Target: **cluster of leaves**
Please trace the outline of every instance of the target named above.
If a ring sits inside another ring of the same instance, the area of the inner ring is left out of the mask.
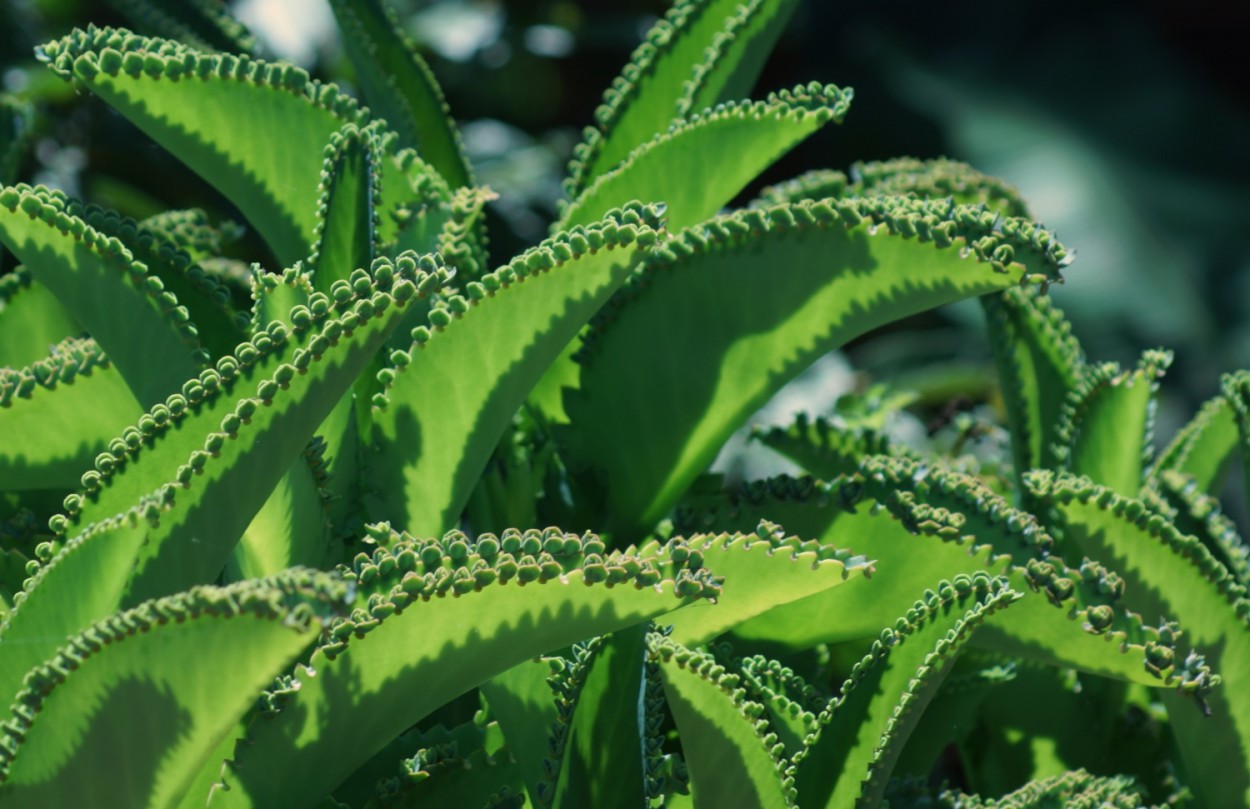
[[[1068,255],[1006,185],[953,162],[901,160],[804,175],[727,214],[721,211],[779,155],[848,112],[851,91],[815,83],[743,102],[795,0],[681,0],[657,23],[612,87],[572,159],[560,218],[548,239],[492,270],[482,213],[493,194],[477,186],[432,74],[379,0],[332,1],[367,107],[296,67],[255,58],[248,34],[212,2],[125,4],[142,34],[108,27],[75,31],[39,49],[54,74],[103,100],[229,198],[285,268],[244,267],[221,252],[241,228],[186,209],[136,221],[14,178],[30,112],[16,101],[0,109],[0,241],[23,264],[0,285],[0,476],[5,521],[0,536],[0,687],[12,709],[0,728],[0,801],[6,805],[145,806],[792,806],[1139,805],[1144,801],[1233,806],[1250,799],[1249,600],[1247,551],[1212,497],[1250,434],[1250,377],[1235,375],[1157,460],[1150,456],[1153,398],[1169,355],[1149,351],[1135,370],[1089,363],[1045,294]],[[880,325],[957,300],[981,297],[994,340],[1013,452],[1009,463],[930,457],[834,416],[757,435],[810,473],[727,488],[702,476],[726,440],[787,381],[822,356]],[[926,785],[935,773],[987,798]]]

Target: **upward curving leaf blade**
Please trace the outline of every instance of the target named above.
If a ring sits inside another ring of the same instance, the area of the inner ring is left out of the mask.
[[[824,354],[876,326],[931,307],[1056,274],[1064,253],[1045,233],[1015,219],[996,231],[994,214],[945,204],[885,198],[799,204],[736,214],[688,230],[657,248],[651,267],[632,284],[628,301],[603,314],[581,351],[581,387],[565,397],[565,410],[578,429],[571,434],[571,456],[582,465],[601,469],[606,473],[613,527],[628,534],[648,528],[664,516],[698,474],[706,468],[729,435],[787,381]]]
[[[455,696],[531,657],[587,638],[628,627],[717,593],[719,587],[706,573],[692,572],[665,553],[606,554],[598,537],[569,535],[554,531],[483,535],[472,543],[456,531],[439,540],[413,541],[383,530],[376,535],[383,546],[371,558],[362,554],[354,563],[358,609],[331,629],[329,640],[313,652],[308,668],[298,668],[288,691],[275,701],[285,704],[276,715],[255,717],[224,774],[224,783],[209,792],[209,807],[262,807],[313,804],[394,737]]]
[[[503,430],[545,370],[642,259],[641,251],[655,240],[659,220],[651,209],[630,208],[615,212],[598,225],[559,236],[526,253],[499,271],[467,285],[468,299],[456,296],[430,315],[430,326],[413,331],[418,341],[409,351],[392,354],[393,366],[378,376],[387,385],[372,412],[373,431],[364,451],[374,495],[375,515],[419,532],[438,533],[454,526]]]
[[[961,650],[982,623],[1021,597],[1008,587],[1005,579],[980,575],[939,582],[892,627],[885,630],[865,658],[855,666],[834,703],[819,717],[819,728],[796,758],[795,782],[802,807],[878,807],[894,765],[906,741]]]
[[[344,585],[328,576],[293,571],[281,577],[222,588],[203,588],[151,602],[101,621],[68,641],[55,657],[29,674],[24,691],[14,700],[12,716],[0,730],[6,738],[0,753],[0,800],[9,806],[168,807],[175,805],[217,742],[251,705],[255,694],[316,638],[319,629],[346,591]]]
[[[1208,677],[1194,689],[1206,710],[1200,711],[1190,700],[1165,691],[1164,698],[1188,775],[1187,783],[1205,806],[1234,806],[1250,802],[1250,691],[1244,686],[1250,679],[1250,603],[1234,577],[1193,537],[1183,535],[1139,501],[1118,496],[1108,488],[1095,486],[1085,479],[1036,473],[1025,479],[1033,495],[1065,537],[1065,555],[1084,554],[1111,566],[1123,577],[1123,603],[1150,621],[1163,619],[1179,621],[1187,641],[1224,680],[1219,687]],[[1217,747],[1209,743],[1214,737],[1224,741]],[[1175,661],[1178,668],[1196,661]]]
[[[849,107],[852,91],[815,84],[769,95],[767,101],[724,104],[676,122],[667,131],[639,144],[619,166],[601,176],[566,207],[557,226],[561,228],[590,224],[611,209],[632,200],[664,204],[672,229],[688,227],[717,214],[733,197],[777,159],[830,121],[840,122]]]
[[[19,371],[0,368],[0,445],[0,487],[7,491],[42,489],[69,491],[80,485],[80,475],[122,430],[143,412],[125,381],[93,341],[68,338],[55,346],[51,356]],[[47,430],[47,424],[72,425],[73,429]]]
[[[1171,472],[1191,477],[1201,492],[1211,495],[1217,494],[1226,479],[1240,444],[1240,439],[1235,408],[1226,396],[1221,395],[1205,402],[1190,422],[1183,427],[1163,451],[1149,473],[1150,480],[1157,480],[1160,475]]]
[[[394,16],[381,0],[331,0],[331,7],[338,21],[345,49],[354,66],[366,99],[374,112],[386,121],[399,136],[401,145],[415,149],[439,173],[453,190],[472,185],[472,173],[440,87],[429,67],[418,53],[414,43],[400,29]]]
[[[20,265],[13,272],[0,277],[0,367],[15,369],[23,368],[47,357],[53,346],[65,339],[80,334],[82,330],[70,313],[47,288],[34,279],[30,271]]]
[[[1145,469],[1153,451],[1154,396],[1160,379],[1172,358],[1171,352],[1147,351],[1134,371],[1121,372],[1118,365],[1111,363],[1087,367],[1080,381],[1065,401],[1056,430],[1053,451],[1059,467],[1076,475],[1083,475],[1123,496],[1136,496],[1145,480]]]
[[[649,640],[650,657],[662,680],[669,707],[680,735],[684,757],[690,772],[693,809],[733,806],[745,809],[795,809],[794,787],[782,746],[767,739],[769,730],[762,706],[746,698],[733,675],[727,675],[711,656],[653,634]]]
[[[1084,371],[1084,362],[1080,346],[1071,333],[1071,326],[1045,295],[1029,289],[1004,291],[981,299],[989,330],[1012,439],[1011,444],[1017,480],[1029,469],[1057,467],[1054,447],[1064,402],[1077,385]]]
[[[336,86],[312,81],[306,72],[291,65],[261,62],[245,56],[206,54],[168,40],[143,38],[122,30],[92,28],[43,45],[40,54],[60,77],[82,83],[221,191],[259,231],[284,266],[307,257],[315,241],[317,187],[325,144],[345,124],[368,125],[368,113],[342,94]],[[390,155],[381,167],[386,176],[383,206],[390,213],[432,191],[447,197],[446,187],[408,152]],[[397,221],[384,220],[384,239],[393,240],[400,226]]]
[[[89,225],[81,216],[86,211],[60,193],[40,187],[22,186],[0,189],[0,240],[25,263],[34,278],[51,291],[79,324],[91,334],[125,378],[140,403],[147,406],[164,398],[186,379],[198,373],[205,358],[197,332],[176,298],[165,286],[118,238]]]
[[[333,299],[315,292],[307,306],[291,310],[289,329],[278,320],[199,376],[124,432],[116,447],[98,457],[95,469],[84,475],[85,491],[66,500],[66,514],[53,518],[53,529],[61,532],[112,516],[149,494],[170,505],[127,575],[126,604],[215,579],[248,523],[324,419],[397,324],[402,321],[416,296],[437,289],[446,276],[428,257],[423,259],[430,271],[418,270],[413,256],[405,254],[394,263],[380,259],[369,272],[358,270],[350,281],[337,284]]]

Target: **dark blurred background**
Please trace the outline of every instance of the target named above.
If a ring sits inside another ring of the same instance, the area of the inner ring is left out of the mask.
[[[768,183],[817,167],[847,168],[856,160],[950,156],[1007,179],[1022,191],[1038,217],[1078,253],[1066,284],[1051,291],[1071,317],[1090,357],[1132,363],[1144,347],[1170,346],[1178,355],[1164,387],[1161,433],[1165,435],[1198,401],[1215,393],[1219,374],[1250,363],[1250,5],[1212,0],[1087,2],[1025,0],[1011,3],[807,2],[800,8],[761,80],[756,95],[812,80],[854,86],[857,97],[845,124],[821,132],[767,173]],[[526,0],[390,0],[440,78],[482,181],[501,193],[492,226],[496,261],[545,235],[569,152],[607,87],[645,31],[667,7],[665,0]],[[46,182],[140,218],[167,207],[205,206],[225,217],[231,212],[213,191],[101,105],[75,95],[30,58],[32,45],[88,22],[126,24],[109,3],[78,0],[0,0],[0,56],[2,89],[39,101],[36,145],[23,168],[23,180]],[[926,368],[958,369],[974,381],[989,365],[976,304],[949,308],[852,346],[850,364],[881,378],[909,374],[922,386]],[[233,5],[270,53],[301,62],[322,78],[350,79],[350,67],[336,43],[331,14],[320,0],[241,0]],[[253,241],[240,246],[241,258],[264,260],[263,247]]]

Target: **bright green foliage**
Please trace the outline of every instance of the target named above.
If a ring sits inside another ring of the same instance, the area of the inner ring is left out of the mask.
[[[39,48],[51,71],[117,111],[229,199],[233,211],[170,210],[139,222],[20,181],[37,109],[0,96],[0,242],[22,265],[0,279],[0,702],[0,807],[622,807],[1135,806],[1145,801],[1220,807],[1250,804],[1250,552],[1217,500],[1237,454],[1250,464],[1250,375],[1236,372],[1156,459],[1151,443],[1156,391],[1171,354],[1149,350],[1135,369],[1090,363],[1046,292],[1070,258],[1009,185],[956,161],[903,159],[816,170],[767,188],[745,209],[724,211],[776,159],[849,110],[851,90],[817,83],[751,98],[754,81],[798,0],[678,0],[632,56],[576,150],[552,235],[509,260],[488,255],[489,189],[478,186],[433,73],[383,0],[332,2],[361,101],[293,66],[254,59],[252,39],[217,0],[114,0],[141,33],[88,27]],[[994,459],[899,442],[886,417],[915,398],[892,388],[892,406],[861,419],[842,407],[753,435],[813,475],[727,483],[707,472],[726,441],[788,382],[825,354],[888,323],[972,297],[984,306],[1011,447]],[[953,775],[982,797],[928,787]],[[244,230],[257,232],[273,256],[250,256]]]

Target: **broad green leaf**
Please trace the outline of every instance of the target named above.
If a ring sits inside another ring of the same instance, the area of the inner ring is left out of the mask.
[[[1135,370],[1124,372],[1114,362],[1087,367],[1082,377],[1065,402],[1056,428],[1053,450],[1058,467],[1077,475],[1083,475],[1123,496],[1136,497],[1144,481],[1144,471],[1153,449],[1154,396],[1160,379],[1172,358],[1171,352],[1147,351]]]
[[[719,103],[747,97],[756,83],[766,61],[798,5],[797,0],[750,0],[738,4],[704,52],[685,85],[675,112],[677,117],[684,117],[699,110],[713,107]],[[727,2],[708,4],[703,15],[722,14]]]
[[[791,0],[754,0],[744,4],[739,0],[678,0],[647,34],[595,113],[596,127],[586,129],[584,142],[577,147],[566,190],[573,197],[599,176],[619,165],[636,146],[667,130],[674,119],[745,95],[752,86],[764,59],[796,4]]]
[[[42,46],[39,54],[62,79],[79,81],[220,190],[262,235],[286,267],[307,256],[316,240],[317,190],[325,145],[344,124],[368,125],[368,114],[334,86],[312,81],[302,69],[282,63],[269,63],[231,54],[205,54],[169,40],[144,38],[118,29],[81,30]],[[402,226],[392,215],[431,194],[449,196],[443,182],[409,152],[398,152],[379,163],[383,176],[382,240],[393,241]],[[274,148],[275,133],[280,133],[282,148]]]
[[[96,455],[143,411],[124,380],[93,341],[70,338],[54,346],[52,355],[18,371],[0,368],[0,444],[0,487],[9,491],[34,489],[71,490],[78,487],[82,471],[90,466]],[[47,424],[63,425],[73,429],[47,430]]]
[[[1250,502],[1250,371],[1240,371],[1233,374],[1227,374],[1221,378],[1222,397],[1231,405],[1239,436],[1239,445],[1241,452],[1243,472],[1243,482],[1248,502]]]
[[[54,294],[69,313],[100,344],[142,405],[149,406],[167,396],[184,380],[198,373],[205,358],[196,330],[177,298],[119,239],[91,226],[80,217],[85,210],[58,192],[38,187],[18,186],[0,190],[0,239],[27,267],[36,280]]]
[[[558,236],[523,254],[504,268],[467,285],[468,298],[453,295],[429,314],[429,326],[414,329],[415,346],[391,355],[391,366],[378,375],[384,386],[371,413],[372,433],[362,447],[373,493],[375,514],[417,532],[437,533],[455,526],[489,456],[508,423],[546,368],[642,259],[641,251],[653,242],[658,221],[649,209],[633,207],[614,212],[600,224]]]
[[[1028,281],[1054,277],[1064,253],[1048,234],[1016,219],[996,228],[994,215],[975,209],[895,198],[808,203],[737,213],[688,230],[658,246],[648,267],[618,297],[619,304],[600,314],[580,352],[581,386],[565,398],[565,410],[577,430],[570,435],[572,459],[605,472],[613,530],[635,535],[663,517],[697,475],[705,470],[729,436],[779,388],[821,356],[874,327],[928,308]]]
[[[439,173],[453,190],[472,184],[472,173],[442,92],[432,72],[382,0],[330,0],[343,37],[343,45],[354,66],[366,100],[375,114],[384,119],[399,136],[401,145],[415,149]]]
[[[334,557],[322,488],[319,484],[324,476],[322,452],[325,446],[319,444],[305,449],[280,478],[241,536],[228,565],[229,579],[234,580],[270,576],[292,566],[306,566],[325,569],[340,560]]]
[[[91,526],[67,542],[66,546],[26,581],[15,606],[0,627],[0,642],[6,650],[0,661],[0,700],[9,700],[20,690],[23,678],[28,671],[51,657],[72,636],[91,624],[108,616],[116,610],[126,580],[121,576],[100,575],[101,571],[125,570],[145,540],[150,528],[141,509],[136,509]],[[63,598],[64,593],[75,593],[75,598]]]
[[[912,607],[894,627],[885,629],[867,656],[853,669],[839,697],[819,719],[820,726],[804,751],[795,756],[797,796],[804,807],[878,807],[895,762],[917,722],[953,664],[959,651],[983,622],[1022,596],[1008,587],[1005,579],[980,575],[941,582]]]
[[[732,806],[747,809],[791,809],[796,806],[793,777],[789,773],[783,747],[768,738],[768,722],[760,717],[765,708],[745,698],[744,692],[736,687],[736,680],[709,655],[653,634],[648,649],[661,674],[669,708],[681,738],[684,757],[690,773],[693,809]]]
[[[551,689],[547,681],[552,672],[548,659],[535,658],[521,662],[481,683],[479,689],[488,707],[490,715],[498,721],[504,733],[509,748],[517,760],[531,801],[538,801],[539,785],[546,777],[543,766],[548,750],[549,731],[557,716],[557,710]]]
[[[1240,444],[1236,413],[1229,399],[1221,395],[1206,401],[1195,415],[1173,438],[1149,472],[1150,479],[1155,480],[1163,473],[1170,471],[1191,477],[1201,492],[1211,495],[1218,494],[1226,479]]]
[[[1145,503],[1168,518],[1180,533],[1196,537],[1204,546],[1243,586],[1250,582],[1250,549],[1238,534],[1235,524],[1222,511],[1220,502],[1212,496],[1204,494],[1196,479],[1172,470],[1165,470],[1155,476],[1151,487],[1143,489],[1142,498]]]
[[[70,214],[79,218],[101,234],[119,239],[135,260],[142,263],[185,310],[200,342],[214,359],[230,352],[246,335],[230,303],[229,291],[165,236],[115,212],[92,205],[80,206],[71,203],[67,208]]]
[[[85,491],[66,500],[66,514],[53,518],[53,529],[61,533],[125,510],[147,494],[171,505],[129,571],[124,605],[215,578],[221,570],[239,537],[279,480],[391,330],[402,320],[413,297],[436,290],[446,277],[427,256],[421,259],[430,271],[418,270],[412,255],[402,255],[394,263],[380,259],[369,272],[359,270],[334,288],[333,299],[315,292],[308,305],[290,312],[290,328],[277,321],[195,379],[124,431],[118,448],[96,458],[96,469],[83,476]]]
[[[581,537],[551,531],[509,532],[498,538],[486,533],[471,543],[456,531],[439,540],[411,541],[379,530],[381,545],[372,557],[362,554],[354,562],[357,610],[330,629],[329,639],[312,653],[308,667],[298,667],[277,715],[256,717],[224,773],[224,787],[210,792],[210,807],[306,805],[326,794],[372,754],[439,705],[529,658],[585,638],[632,626],[719,591],[707,572],[690,569],[674,555],[605,555],[603,542],[592,535]]]
[[[346,588],[330,577],[294,571],[278,579],[249,582],[226,588],[202,588],[145,604],[101,621],[72,639],[48,662],[32,671],[14,702],[12,718],[2,727],[6,738],[0,761],[3,772],[0,797],[9,806],[173,807],[218,740],[251,705],[257,692],[312,642]]]
[[[665,204],[670,226],[674,229],[689,227],[718,213],[733,197],[777,159],[830,121],[840,122],[850,105],[851,91],[816,84],[770,95],[766,101],[724,104],[676,122],[669,130],[641,143],[618,167],[600,176],[565,208],[557,226],[561,229],[590,224],[630,200]]]
[[[151,35],[175,39],[197,49],[208,51],[253,53],[257,46],[255,38],[240,21],[231,14],[224,0],[108,0],[109,4],[118,10],[140,31]]]
[[[574,647],[581,656],[563,678],[566,691],[557,703],[561,711],[554,762],[557,768],[554,785],[548,784],[552,809],[575,809],[592,806],[607,809],[637,809],[647,804],[645,756],[648,731],[642,709],[648,624],[636,625],[590,641],[585,649]]]
[[[1183,535],[1139,501],[1123,498],[1084,479],[1035,473],[1026,478],[1030,490],[1065,537],[1064,555],[1083,554],[1113,566],[1122,579],[1124,605],[1142,614],[1145,621],[1174,620],[1180,622],[1187,642],[1228,685],[1215,688],[1218,678],[1203,677],[1190,691],[1198,696],[1203,712],[1181,694],[1163,693],[1187,773],[1187,784],[1205,806],[1230,806],[1250,803],[1250,758],[1244,752],[1250,748],[1250,691],[1241,686],[1250,681],[1250,607],[1243,588],[1197,539]],[[1194,667],[1200,660],[1193,654],[1189,660],[1168,661],[1178,667]],[[1210,739],[1223,739],[1221,746],[1211,746]]]
[[[335,281],[346,280],[355,269],[370,266],[378,251],[376,219],[380,200],[378,182],[380,154],[376,136],[371,130],[362,130],[350,124],[332,135],[326,147],[319,195],[315,250],[307,261],[314,290],[328,294]]]
[[[1064,403],[1077,386],[1085,367],[1080,347],[1071,333],[1070,324],[1045,295],[1028,288],[984,296],[981,300],[988,326],[1006,409],[1017,481],[1028,470],[1038,468],[1056,468],[1058,464],[1054,448]]]
[[[18,267],[14,272],[0,277],[0,368],[21,369],[47,357],[52,347],[66,338],[78,335],[82,330],[73,317],[47,288],[35,280],[26,268]]]

